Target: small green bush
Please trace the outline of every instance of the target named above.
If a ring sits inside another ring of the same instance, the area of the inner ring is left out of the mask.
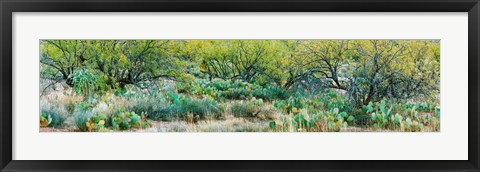
[[[362,108],[370,117],[373,128],[378,129],[387,129],[413,132],[418,131],[423,131],[426,126],[429,131],[437,131],[440,129],[439,120],[439,109],[434,106],[427,103],[408,104],[396,103],[391,101],[383,100],[382,101],[373,103],[374,102],[370,102]],[[421,110],[416,109],[420,108]]]
[[[291,113],[297,113],[299,109],[304,109],[302,108],[306,107],[306,99],[302,97],[290,97],[289,99],[285,100],[281,100],[275,101],[273,102],[274,106],[280,110],[281,111],[288,114]]]
[[[278,99],[282,100],[283,99],[287,99],[288,97],[287,91],[283,89],[269,85],[268,85],[261,88],[255,89],[252,94],[253,94],[254,97],[262,99],[269,101],[277,100]]]
[[[258,109],[253,102],[245,102],[241,101],[243,102],[234,102],[231,107],[232,113],[235,117],[253,117],[257,115],[258,113]]]
[[[251,83],[239,81],[215,79],[210,81],[206,80],[197,80],[195,84],[192,84],[188,92],[197,95],[207,95],[215,99],[215,100],[224,102],[226,99],[233,100],[246,100],[252,98],[252,97],[259,98],[269,101],[280,99],[287,99],[287,91],[284,89],[270,85],[263,86],[256,83]],[[178,90],[179,91],[185,92],[183,88],[179,87]]]
[[[71,80],[71,81],[73,85],[73,89],[77,94],[86,96],[92,96],[94,93],[98,85],[97,84],[98,78],[93,73],[88,70],[78,70],[68,76],[68,79]]]
[[[200,99],[192,98],[185,98],[180,104],[181,109],[180,107],[179,113],[183,115],[192,114],[195,116],[199,116],[200,118],[201,119],[205,119],[208,115],[208,117],[219,118],[221,115],[222,109],[217,105],[216,101],[209,98]]]
[[[139,115],[134,112],[125,112],[123,113],[118,113],[113,116],[112,115],[111,124],[112,128],[117,129],[123,130],[127,130],[131,128],[148,128],[152,126],[150,120],[146,120],[144,116],[146,115],[142,114],[142,116]]]
[[[189,118],[191,118],[187,115],[194,116],[199,119],[205,119],[206,117],[219,118],[223,109],[219,106],[215,100],[206,96],[203,98],[199,98],[187,96],[183,94],[179,94],[172,91],[169,91],[164,94],[162,93],[152,93],[148,94],[142,93],[138,93],[134,96],[129,98],[130,102],[122,111],[134,112],[137,114],[145,113],[145,117],[150,119],[166,121]]]
[[[147,117],[152,119],[166,121],[170,121],[175,119],[178,118],[179,114],[179,107],[169,103],[160,103],[156,106],[156,110],[152,112],[148,113],[147,112]]]
[[[263,105],[263,100],[261,99],[257,99],[253,98],[252,100],[248,101],[233,102],[232,107],[231,106],[232,114],[236,117],[253,117],[257,116],[260,112],[261,108]]]
[[[300,110],[299,114],[291,114],[288,116],[281,116],[279,121],[274,120],[270,121],[269,126],[273,131],[288,132],[314,132],[321,131],[338,132],[347,127],[349,122],[351,122],[355,120],[353,116],[349,115],[345,112],[340,112],[338,108],[334,108],[328,112],[320,112],[317,114],[307,114],[305,109]]]
[[[129,105],[126,109],[128,111],[132,111],[138,114],[140,114],[143,112],[147,114],[146,117],[157,120],[160,120],[167,121],[175,119],[178,115],[178,107],[171,103],[167,101],[166,97],[161,95],[154,94],[150,94],[144,95],[140,94],[136,97],[130,99],[133,103]]]
[[[87,131],[91,132],[98,131],[108,131],[105,127],[106,119],[107,121],[107,116],[104,114],[95,114],[90,110],[84,111],[78,110],[74,112],[74,121],[76,126],[79,130],[84,132]]]

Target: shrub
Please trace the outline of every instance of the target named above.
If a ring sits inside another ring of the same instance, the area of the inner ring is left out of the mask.
[[[167,99],[170,106],[164,106],[167,108],[161,109],[168,113],[177,112],[177,115],[185,119],[188,115],[192,115],[194,117],[199,116],[195,118],[205,119],[206,117],[217,118],[221,118],[221,113],[223,109],[216,103],[216,101],[208,97],[201,99],[190,97],[186,97],[182,94],[177,94],[173,92],[167,92]]]
[[[286,90],[270,85],[267,85],[262,88],[256,89],[253,92],[253,96],[257,98],[259,98],[270,101],[280,99],[284,99],[288,98]]]
[[[339,95],[337,92],[333,91],[325,91],[327,92],[322,92],[310,98],[305,100],[305,105],[311,108],[309,109],[314,108],[321,111],[330,111],[338,107],[339,111],[353,113],[354,111],[354,104],[352,104],[350,99],[348,99],[344,96]]]
[[[91,110],[83,111],[79,110],[74,113],[75,119],[74,119],[76,127],[81,131],[86,131],[90,132],[99,131],[107,131],[107,130],[104,125],[105,125],[107,118],[108,117],[104,114],[94,114]]]
[[[371,124],[371,119],[369,115],[363,114],[357,114],[353,115],[355,119],[355,122],[354,120],[355,125],[360,126],[367,126]]]
[[[249,98],[251,95],[251,91],[243,88],[231,88],[224,92],[224,96],[228,99],[239,100]]]
[[[430,128],[427,130],[435,131],[439,130],[440,126],[439,121],[439,109],[432,105],[424,104],[416,103],[418,104],[397,104],[387,100],[383,100],[380,102],[373,103],[371,102],[363,108],[370,117],[374,128],[379,129],[388,129],[404,131],[423,131],[425,127]],[[421,109],[420,111],[415,108],[420,107]]]
[[[178,117],[179,109],[179,107],[169,103],[160,103],[156,105],[156,110],[147,114],[147,117],[157,120],[159,120],[168,121],[173,120]]]
[[[290,97],[289,99],[285,100],[281,100],[275,101],[273,102],[274,106],[280,110],[281,111],[288,114],[291,113],[298,113],[298,110],[303,108],[306,107],[306,99],[302,97]]]
[[[118,113],[113,116],[112,115],[111,124],[112,128],[117,129],[123,130],[127,130],[131,128],[148,128],[152,126],[150,120],[146,120],[145,118],[145,114],[142,114],[142,116],[139,115],[134,112],[126,112],[122,113]]]
[[[354,117],[350,115],[350,116],[345,112],[339,112],[338,107],[328,112],[321,112],[317,114],[312,114],[306,113],[306,110],[302,110],[297,114],[291,114],[288,116],[282,116],[278,122],[274,120],[270,121],[269,126],[273,131],[290,132],[300,132],[323,131],[332,131],[339,132],[342,128],[346,128],[348,126],[348,122],[354,121]]]
[[[181,109],[180,107],[179,113],[183,115],[192,114],[195,116],[199,116],[200,119],[204,119],[207,117],[220,118],[221,116],[222,109],[219,107],[215,101],[209,98],[200,99],[192,98],[185,98],[180,104]]]
[[[178,110],[176,106],[166,100],[166,97],[160,95],[154,94],[149,95],[138,96],[129,100],[132,102],[126,109],[128,111],[132,111],[138,114],[140,114],[143,112],[147,114],[146,117],[157,120],[172,120],[177,117]]]
[[[262,99],[270,101],[277,99],[283,99],[287,98],[287,91],[281,88],[276,87],[268,84],[264,86],[260,85],[257,83],[251,83],[238,81],[234,82],[231,80],[214,79],[210,81],[206,80],[197,80],[195,85],[193,83],[188,92],[197,95],[206,95],[213,98],[218,101],[225,101],[225,99],[236,100],[245,100],[253,97]],[[185,92],[183,87],[178,86],[178,91]]]
[[[156,93],[146,94],[138,93],[133,97],[129,98],[129,104],[125,106],[125,110],[130,112],[134,112],[138,114],[145,113],[145,117],[152,119],[159,120],[167,120],[165,121],[173,120],[179,118],[186,119],[190,118],[189,115],[196,119],[204,119],[207,117],[218,118],[221,116],[222,108],[218,105],[214,99],[207,97],[202,99],[191,97],[187,97],[182,94],[178,94],[169,90],[165,95]]]
[[[232,113],[235,117],[253,117],[257,116],[260,112],[261,106],[263,106],[263,102],[262,99],[256,99],[254,98],[250,101],[246,101],[234,102],[231,107]]]
[[[242,102],[234,102],[231,107],[232,113],[235,117],[253,117],[257,115],[258,113],[258,108],[251,102],[246,102],[240,101]]]
[[[259,110],[259,114],[258,112],[259,116],[258,117],[262,119],[277,119],[275,118],[279,115],[277,109],[272,105],[264,105],[258,108],[260,108]]]
[[[74,111],[86,111],[94,109],[98,102],[97,100],[97,96],[96,94],[92,96],[89,97],[89,98],[82,100],[84,101],[78,102],[77,101],[76,106]]]
[[[342,128],[346,128],[348,125],[348,123],[353,123],[355,119],[352,115],[349,115],[345,112],[340,112],[338,108],[334,108],[328,112],[324,112],[319,114],[319,118],[323,118],[323,121],[326,125],[326,129],[329,131],[333,131],[337,132],[341,131]]]
[[[96,76],[88,70],[78,70],[68,76],[68,79],[72,82],[75,93],[86,96],[90,96],[94,94],[94,92],[97,87],[97,80],[98,82],[97,76]]]

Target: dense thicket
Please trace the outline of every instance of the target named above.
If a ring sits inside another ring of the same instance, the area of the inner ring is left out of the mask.
[[[41,78],[56,81],[64,81],[86,95],[112,90],[120,90],[130,84],[142,87],[146,83],[160,78],[173,80],[188,83],[197,78],[211,80],[217,78],[227,80],[248,82],[263,85],[271,85],[288,90],[300,89],[310,91],[321,91],[327,89],[343,90],[350,99],[358,106],[378,101],[384,98],[408,99],[420,97],[436,99],[439,94],[440,70],[440,44],[438,40],[43,40],[40,45]]]

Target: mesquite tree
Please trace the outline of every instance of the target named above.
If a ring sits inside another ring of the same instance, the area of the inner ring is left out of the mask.
[[[76,72],[85,70],[95,76],[99,90],[118,89],[130,84],[136,84],[161,78],[183,81],[188,81],[198,78],[210,79],[219,78],[226,80],[249,82],[255,82],[261,84],[269,84],[289,90],[297,89],[311,91],[338,90],[351,98],[355,105],[360,106],[386,98],[396,98],[405,100],[421,96],[430,97],[439,93],[440,67],[440,42],[436,40],[43,40],[40,45],[41,78],[58,81],[62,80],[73,86],[71,75]]]

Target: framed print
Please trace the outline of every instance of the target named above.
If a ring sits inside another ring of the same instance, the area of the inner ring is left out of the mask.
[[[287,0],[234,1],[133,1],[129,0],[95,1],[21,1],[2,1],[2,51],[1,127],[1,155],[2,171],[60,171],[67,170],[90,171],[213,171],[218,170],[273,171],[368,171],[373,170],[428,171],[478,171],[478,44],[478,0],[452,1],[448,0],[390,1],[347,0],[334,2],[317,0],[295,2]]]

